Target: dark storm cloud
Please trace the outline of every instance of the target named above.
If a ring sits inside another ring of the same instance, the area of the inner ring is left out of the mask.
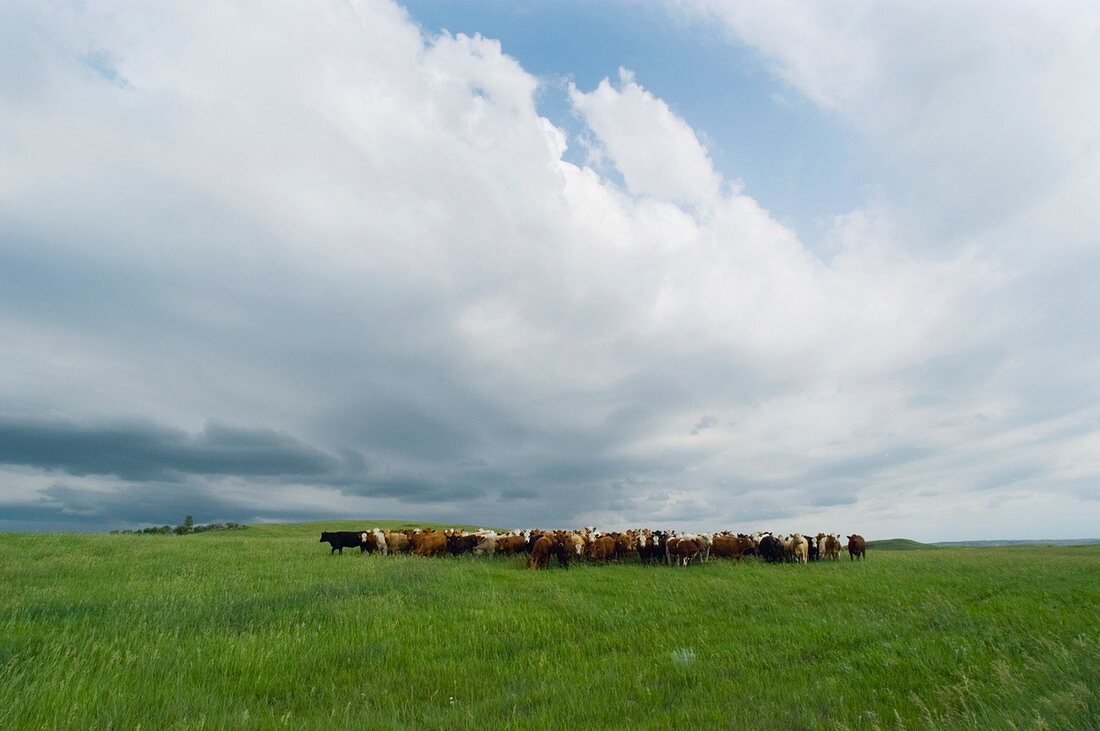
[[[340,460],[287,434],[269,429],[235,427],[211,422],[196,434],[143,421],[88,423],[5,419],[0,421],[0,463],[63,471],[75,475],[114,475],[125,480],[157,480],[174,479],[184,475],[219,475],[253,477],[311,476],[330,479],[340,474],[344,465]]]
[[[176,525],[187,515],[193,515],[199,523],[234,521],[246,523],[261,521],[312,520],[338,516],[340,511],[302,508],[284,509],[277,504],[261,507],[242,504],[223,494],[215,487],[201,480],[187,483],[163,483],[147,482],[104,489],[89,489],[60,482],[38,492],[33,502],[0,505],[0,530],[33,530],[97,531],[158,525]]]

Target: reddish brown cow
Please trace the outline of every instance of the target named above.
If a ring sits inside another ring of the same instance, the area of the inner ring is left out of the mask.
[[[410,539],[413,553],[418,556],[430,556],[443,555],[447,553],[447,537],[445,533],[440,531],[428,531],[414,534]]]
[[[637,541],[634,535],[630,532],[612,534],[615,541],[615,555],[617,559],[621,559],[625,558],[627,554],[637,551]]]
[[[696,538],[678,537],[673,537],[668,540],[666,546],[670,563],[674,560],[686,567],[692,559],[696,558],[701,551],[703,546],[701,541]]]
[[[866,542],[864,538],[858,534],[849,535],[847,547],[850,555],[850,560],[855,560],[858,556],[861,560],[865,560]]]
[[[838,560],[839,554],[841,547],[838,536],[831,534],[825,535],[821,533],[819,542],[820,558],[834,561]]]
[[[504,536],[498,538],[496,542],[496,553],[505,555],[517,553],[523,551],[526,544],[526,539],[522,536]]]
[[[544,569],[549,567],[549,562],[550,556],[555,547],[555,541],[548,536],[542,536],[537,539],[532,548],[527,564],[528,569]]]
[[[741,560],[746,551],[750,546],[750,539],[739,536],[727,535],[714,536],[711,554],[717,557],[733,558],[736,562]]]
[[[595,560],[600,560],[609,561],[614,557],[616,549],[616,540],[610,536],[604,535],[590,541],[588,545],[588,558]]]

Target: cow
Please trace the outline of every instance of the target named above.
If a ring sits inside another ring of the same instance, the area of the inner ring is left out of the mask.
[[[800,534],[796,533],[790,537],[791,545],[791,551],[794,562],[804,564],[808,563],[808,542],[806,538]]]
[[[769,563],[781,563],[784,557],[782,544],[779,539],[771,535],[763,535],[757,545],[757,554],[765,561]]]
[[[784,561],[792,561],[794,558],[794,547],[793,536],[788,535],[786,536],[778,536],[777,539],[780,544]]]
[[[848,542],[847,546],[851,561],[858,558],[865,561],[866,543],[864,538],[858,534],[848,535]]]
[[[676,537],[677,541],[693,541],[699,550],[691,558],[697,557],[704,563],[708,560],[712,543],[712,536],[705,534],[685,534]],[[672,561],[672,555],[668,545],[674,541],[670,537],[666,543],[666,555],[670,564]]]
[[[521,535],[509,535],[496,538],[496,554],[503,554],[507,555],[522,552],[527,542],[525,537]]]
[[[495,555],[498,536],[486,536],[481,538],[481,539],[474,549],[473,553],[478,556],[489,555]]]
[[[441,531],[427,531],[416,534],[410,538],[414,555],[423,557],[441,555],[446,554],[448,549],[447,542],[447,537],[445,533]]]
[[[475,535],[456,533],[447,536],[447,549],[451,554],[456,556],[462,554],[472,552],[478,544],[480,537]]]
[[[331,546],[330,555],[334,555],[338,551],[342,554],[344,548],[350,548],[359,547],[361,552],[367,550],[363,545],[363,535],[364,531],[335,531],[333,532],[321,532],[320,542],[327,542]]]
[[[586,543],[582,534],[577,532],[568,533],[564,542],[567,547],[572,546],[573,557],[583,557],[586,552]]]
[[[709,560],[713,539],[712,534],[703,533],[694,537],[701,543],[701,557],[703,562],[705,563]]]
[[[616,543],[615,539],[607,535],[602,535],[590,541],[588,545],[588,557],[593,560],[601,560],[608,562],[615,556],[616,548]]]
[[[376,528],[367,532],[368,538],[363,540],[373,542],[376,550],[383,555],[388,554],[388,547],[384,532]]]
[[[549,568],[549,561],[552,551],[553,553],[558,542],[547,536],[543,535],[534,542],[527,564],[527,568],[536,570]]]
[[[570,533],[562,531],[557,531],[554,536],[555,543],[552,552],[556,557],[561,568],[567,569],[576,549],[574,541],[576,540],[575,536]]]
[[[650,531],[646,530],[637,537],[637,548],[640,558],[643,563],[653,563],[664,559],[664,547],[662,543],[662,531]]]
[[[746,553],[749,547],[751,539],[746,536],[737,536],[724,534],[714,536],[711,551],[712,556],[724,558],[731,558],[739,562]]]
[[[670,564],[674,561],[685,567],[695,558],[698,557],[703,549],[703,541],[697,536],[681,536],[668,539],[666,543],[666,548],[668,559]]]
[[[817,562],[820,558],[819,539],[810,533],[804,535],[807,541],[808,555],[808,560],[811,562]]]
[[[825,535],[819,535],[820,553],[823,560],[826,559],[834,561],[838,560],[841,547],[839,537],[835,534],[831,534]]]
[[[360,533],[360,543],[359,547],[361,552],[372,553],[380,549],[377,540],[372,531],[364,531]]]
[[[384,531],[383,533],[387,548],[387,552],[393,554],[400,552],[408,552],[411,546],[409,537],[406,532],[398,531]]]
[[[637,551],[637,543],[633,533],[629,532],[612,534],[615,541],[615,558],[621,560],[625,558],[627,554]]]

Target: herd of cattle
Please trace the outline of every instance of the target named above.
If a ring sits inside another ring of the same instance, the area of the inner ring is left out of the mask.
[[[693,561],[706,562],[712,557],[729,558],[738,561],[751,555],[770,563],[806,563],[819,560],[838,560],[843,546],[838,535],[819,533],[815,535],[774,535],[769,532],[748,535],[729,532],[690,534],[643,529],[604,533],[590,527],[580,531],[555,531],[533,530],[501,534],[490,530],[475,531],[411,529],[388,531],[377,528],[359,531],[322,532],[320,542],[330,544],[332,554],[347,548],[359,548],[361,552],[386,554],[409,553],[419,556],[474,555],[528,555],[527,567],[533,569],[548,568],[552,558],[566,569],[571,560],[579,558],[605,562],[637,559],[642,562],[687,566]],[[846,549],[851,560],[865,559],[866,542],[861,535],[847,535]]]

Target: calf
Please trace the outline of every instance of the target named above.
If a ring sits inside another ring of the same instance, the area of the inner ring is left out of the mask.
[[[849,535],[847,547],[850,555],[850,560],[860,559],[865,561],[866,542],[864,538],[858,534]]]

